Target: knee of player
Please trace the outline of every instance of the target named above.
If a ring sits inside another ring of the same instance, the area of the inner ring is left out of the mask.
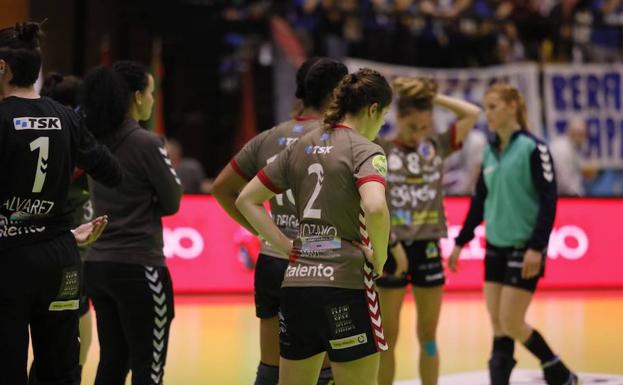
[[[435,340],[426,340],[422,342],[421,343],[421,348],[423,353],[430,357],[434,357],[438,355],[438,350],[437,345]]]
[[[420,342],[422,344],[426,343],[428,341],[435,341],[436,337],[436,325],[421,325],[421,324],[417,326],[417,335]]]
[[[518,320],[513,317],[509,316],[503,316],[500,320],[500,328],[503,333],[515,339],[520,336],[524,324],[523,320]]]
[[[399,332],[399,326],[398,322],[385,322],[385,319],[383,319],[383,323],[384,335],[387,341],[390,342],[394,342],[397,340]]]
[[[502,324],[500,318],[496,316],[497,317],[491,317],[490,319],[492,327],[495,332],[501,332],[502,330]]]

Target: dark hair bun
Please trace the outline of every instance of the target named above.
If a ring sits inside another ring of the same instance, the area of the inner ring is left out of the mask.
[[[309,69],[317,62],[322,58],[318,57],[312,57],[303,62],[297,71],[296,76],[296,86],[295,97],[302,100],[304,99],[306,95],[305,82]]]
[[[15,29],[16,33],[16,37],[31,48],[35,48],[39,47],[39,42],[42,35],[42,32],[40,24],[35,22],[24,22],[22,23],[16,23]]]

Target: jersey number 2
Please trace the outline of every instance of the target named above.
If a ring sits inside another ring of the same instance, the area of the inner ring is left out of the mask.
[[[309,200],[306,205],[303,213],[303,217],[307,218],[311,218],[320,219],[321,215],[321,209],[314,209],[312,208],[320,192],[322,185],[324,177],[324,171],[322,165],[319,163],[314,163],[309,166],[308,171],[308,175],[317,174],[317,180],[316,185],[312,194]]]
[[[47,172],[49,151],[49,137],[40,137],[30,143],[30,150],[33,151],[38,150],[38,160],[36,168],[36,172],[32,190],[33,193],[41,193],[45,180]]]

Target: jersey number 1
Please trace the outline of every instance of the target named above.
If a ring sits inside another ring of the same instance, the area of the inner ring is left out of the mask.
[[[30,143],[30,150],[32,151],[39,150],[38,162],[37,162],[35,178],[33,185],[32,192],[35,193],[41,193],[45,181],[47,170],[48,165],[49,147],[49,137],[40,137]]]

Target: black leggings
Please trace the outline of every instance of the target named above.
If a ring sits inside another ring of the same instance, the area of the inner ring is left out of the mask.
[[[169,330],[174,314],[174,307],[172,286],[169,270],[165,267],[159,267],[107,262],[85,262],[84,269],[87,295],[91,298],[96,313],[98,336],[100,347],[100,360],[94,385],[123,385],[130,369],[132,372],[132,385],[162,385],[168,344]]]
[[[27,385],[27,367],[29,332],[29,325],[32,337],[34,356],[37,362],[36,375],[41,385],[76,385],[80,384],[79,359],[78,319],[78,305],[80,282],[80,271],[78,250],[72,234],[69,232],[49,241],[18,247],[0,252],[0,384]]]

